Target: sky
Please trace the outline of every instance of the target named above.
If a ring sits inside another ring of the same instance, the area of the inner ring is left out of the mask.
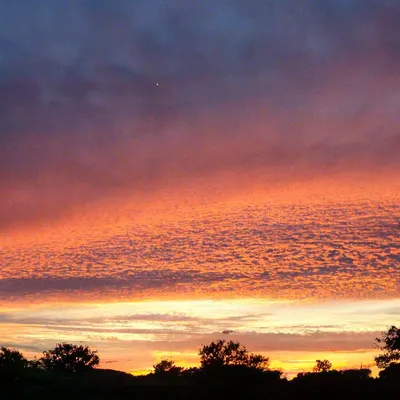
[[[396,0],[268,0],[145,0],[44,0],[40,2],[0,0],[0,295],[0,342],[34,356],[61,341],[83,342],[99,350],[102,366],[136,373],[147,371],[163,357],[171,357],[185,366],[198,364],[198,346],[220,338],[239,340],[251,350],[270,356],[273,366],[285,370],[288,376],[310,369],[318,358],[329,358],[338,369],[373,364],[373,339],[389,326],[400,323],[400,33],[400,2]]]

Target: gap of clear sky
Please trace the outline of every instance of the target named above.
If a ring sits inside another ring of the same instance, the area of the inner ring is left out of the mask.
[[[58,1],[0,0],[0,315],[0,345],[16,347],[32,357],[62,341],[83,342],[99,350],[103,367],[135,372],[147,371],[163,357],[171,357],[184,366],[198,364],[198,346],[219,338],[238,340],[250,349],[271,357],[273,367],[284,369],[290,376],[311,368],[317,358],[329,358],[337,369],[373,365],[373,339],[390,325],[399,324],[400,304],[400,6],[399,0],[318,0],[108,1],[104,0]]]

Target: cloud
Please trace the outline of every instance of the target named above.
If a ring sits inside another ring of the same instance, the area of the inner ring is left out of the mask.
[[[163,288],[168,284],[171,288],[176,285],[193,283],[206,284],[232,279],[239,280],[244,276],[239,273],[227,273],[207,272],[197,271],[192,269],[189,273],[176,271],[168,269],[156,269],[149,271],[140,271],[136,273],[130,271],[128,276],[124,277],[120,273],[120,276],[106,277],[76,277],[60,278],[62,277],[18,278],[0,279],[0,288],[1,296],[7,298],[11,295],[27,295],[35,293],[58,292],[63,292],[82,291],[89,292],[95,289],[98,290],[105,289],[112,290],[136,289],[141,291],[152,289]]]
[[[288,0],[265,3],[260,1],[176,2],[172,5],[148,0],[145,5],[127,1],[105,2],[52,2],[47,0],[34,10],[27,0],[14,4],[4,1],[0,24],[1,47],[5,56],[0,63],[0,176],[2,196],[0,203],[0,228],[55,219],[75,212],[82,212],[100,200],[128,196],[144,201],[156,193],[184,187],[199,179],[217,179],[222,191],[234,186],[235,176],[252,175],[259,169],[267,182],[273,182],[276,175],[290,180],[341,170],[354,172],[397,168],[399,143],[397,66],[399,62],[397,21],[400,11],[396,2],[335,1],[322,5],[313,1],[303,5]],[[227,171],[232,174],[231,182],[220,177]],[[199,192],[210,190],[206,181],[205,187],[196,186]]]
[[[198,362],[197,350],[203,345],[225,337],[243,344],[252,352],[262,353],[271,357],[274,363],[293,363],[300,359],[314,362],[315,357],[329,357],[334,363],[349,364],[372,360],[374,353],[373,340],[380,335],[380,331],[386,329],[388,312],[398,308],[398,300],[341,301],[319,302],[277,302],[255,298],[244,300],[229,299],[216,301],[200,300],[147,301],[123,303],[115,302],[98,302],[60,303],[13,303],[11,307],[4,306],[0,315],[0,343],[29,351],[32,356],[52,347],[59,341],[86,344],[99,351],[102,361],[112,360],[123,370],[147,368],[160,358],[167,356],[191,366]],[[253,314],[254,318],[242,318]]]
[[[284,204],[247,205],[175,217],[170,221],[145,221],[131,230],[130,225],[118,231],[114,225],[104,236],[98,236],[91,224],[89,233],[78,226],[71,231],[62,231],[60,237],[54,235],[39,245],[22,242],[18,245],[5,246],[0,254],[2,265],[0,280],[0,296],[3,301],[25,297],[33,298],[42,296],[56,298],[136,299],[150,295],[158,298],[186,296],[194,298],[249,295],[275,298],[278,292],[280,298],[345,298],[396,297],[398,292],[399,272],[397,267],[395,239],[397,232],[396,217],[397,203],[391,200],[384,202],[377,209],[374,201],[369,199],[351,204],[340,202],[324,204]]]
[[[301,325],[291,326],[288,321],[279,316],[282,310],[278,309],[274,319],[281,321],[282,327],[276,326],[276,321],[271,319],[270,332],[262,332],[262,328],[251,330],[251,325],[234,315],[219,317],[217,313],[213,318],[193,316],[186,314],[162,314],[158,313],[102,316],[101,318],[90,316],[90,310],[86,313],[79,313],[78,309],[74,310],[75,316],[70,314],[72,310],[66,309],[65,316],[49,309],[29,312],[20,311],[16,313],[8,312],[0,312],[0,339],[2,329],[12,326],[19,336],[19,340],[24,340],[25,332],[30,332],[29,337],[32,341],[32,349],[40,348],[40,341],[52,337],[62,338],[75,337],[75,340],[87,340],[106,341],[115,346],[148,346],[149,338],[153,348],[159,351],[189,352],[205,344],[229,334],[229,340],[239,341],[260,352],[283,351],[334,351],[351,352],[372,349],[374,339],[380,335],[380,331],[344,331],[340,325]],[[235,326],[235,329],[218,330],[227,325]],[[263,325],[263,316],[259,314],[258,325]],[[310,309],[306,319],[311,317],[312,309]],[[28,347],[21,342],[18,346]],[[347,318],[343,316],[344,324]]]

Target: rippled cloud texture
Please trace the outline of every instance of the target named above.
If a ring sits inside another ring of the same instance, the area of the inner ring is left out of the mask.
[[[1,254],[4,262],[0,275],[0,298],[31,296],[39,292],[42,296],[48,292],[68,295],[79,298],[89,292],[90,296],[138,298],[149,293],[157,297],[183,295],[212,296],[226,294],[265,296],[271,298],[302,299],[311,297],[344,299],[385,298],[398,294],[400,282],[399,257],[399,202],[378,200],[321,204],[274,204],[237,206],[227,209],[197,213],[190,218],[178,215],[171,220],[157,223],[133,223],[120,227],[113,225],[114,233],[110,232],[102,238],[93,239],[93,233],[80,233],[79,228],[67,234],[79,242],[65,243],[66,235],[58,244],[54,236],[45,243],[10,246]]]
[[[53,345],[55,340],[82,341],[99,348],[105,365],[135,371],[148,368],[163,355],[171,355],[186,365],[197,363],[196,347],[224,334],[245,342],[253,350],[275,355],[275,365],[296,372],[309,368],[316,358],[330,357],[336,366],[355,366],[372,361],[374,336],[398,319],[400,283],[400,116],[400,2],[393,0],[266,1],[262,0],[165,1],[45,0],[38,2],[0,0],[0,279],[0,344],[17,346],[34,354]]]

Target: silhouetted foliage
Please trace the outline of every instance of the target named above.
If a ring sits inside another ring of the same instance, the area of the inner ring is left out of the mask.
[[[43,364],[42,359],[37,359],[35,356],[34,359],[30,360],[28,360],[28,366],[30,369],[39,370],[44,369],[44,368]]]
[[[400,385],[400,363],[391,363],[391,364],[387,366],[384,370],[380,371],[379,376],[382,380],[396,382]]]
[[[59,343],[54,349],[43,352],[43,356],[40,360],[45,370],[56,371],[67,373],[73,373],[87,371],[99,364],[99,358],[96,351],[92,351],[89,347],[80,345],[74,345],[66,343]]]
[[[245,365],[250,368],[253,368],[258,370],[262,370],[264,371],[268,369],[269,365],[269,358],[263,356],[259,354],[250,354],[249,353],[247,362]]]
[[[0,347],[0,368],[3,369],[15,368],[22,369],[27,367],[28,363],[27,359],[24,357],[22,353],[17,350],[4,347]]]
[[[4,378],[13,380],[23,375],[28,366],[28,362],[26,358],[18,350],[1,347],[0,350],[0,375]]]
[[[208,345],[203,346],[199,351],[199,354],[201,358],[201,367],[204,369],[216,369],[228,366],[242,366],[264,371],[269,367],[269,358],[256,354],[249,353],[246,347],[237,342],[221,340],[216,341],[218,342],[213,342]]]
[[[365,368],[362,368],[358,369],[352,369],[341,371],[342,375],[347,378],[351,379],[355,379],[362,380],[370,379],[372,371],[369,369]]]
[[[317,372],[299,373],[289,384],[291,395],[286,398],[307,399],[335,398],[354,399],[374,398],[387,399],[381,394],[383,393],[378,381],[370,377],[371,370],[367,369],[361,369],[359,370],[343,370],[345,371],[331,370],[323,373]]]
[[[202,347],[200,353],[202,364],[200,368],[192,368],[186,369],[176,366],[173,360],[162,360],[154,366],[154,372],[144,376],[133,376],[124,372],[93,368],[99,361],[95,351],[90,350],[87,346],[76,346],[68,344],[58,344],[54,350],[46,351],[42,358],[29,361],[17,350],[1,348],[0,353],[0,398],[25,399],[97,399],[158,399],[163,398],[186,399],[224,398],[233,399],[300,399],[341,398],[362,399],[366,398],[385,399],[393,399],[400,398],[400,363],[391,363],[381,372],[379,379],[370,378],[371,370],[365,368],[340,371],[331,369],[331,363],[326,360],[317,360],[316,372],[301,373],[291,381],[281,378],[282,372],[268,370],[268,358],[255,354],[249,353],[245,347],[236,342],[226,342],[221,340]],[[52,371],[63,371],[59,375]]]
[[[204,371],[200,368],[196,367],[193,367],[189,368],[183,368],[181,373],[180,375],[184,377],[197,377],[203,374]]]
[[[169,375],[179,375],[183,370],[183,368],[181,367],[176,366],[174,361],[165,359],[163,360],[162,360],[158,363],[154,365],[153,366],[154,370],[154,374],[158,375],[162,375],[164,376],[168,374]]]
[[[386,332],[383,332],[381,337],[374,339],[377,346],[383,353],[376,357],[375,358],[376,365],[380,368],[387,368],[392,364],[400,360],[400,329],[395,326],[391,326]]]
[[[327,372],[331,370],[332,368],[332,363],[328,360],[324,359],[326,360],[316,360],[316,364],[313,368],[313,372],[317,372],[315,373],[322,372]]]

